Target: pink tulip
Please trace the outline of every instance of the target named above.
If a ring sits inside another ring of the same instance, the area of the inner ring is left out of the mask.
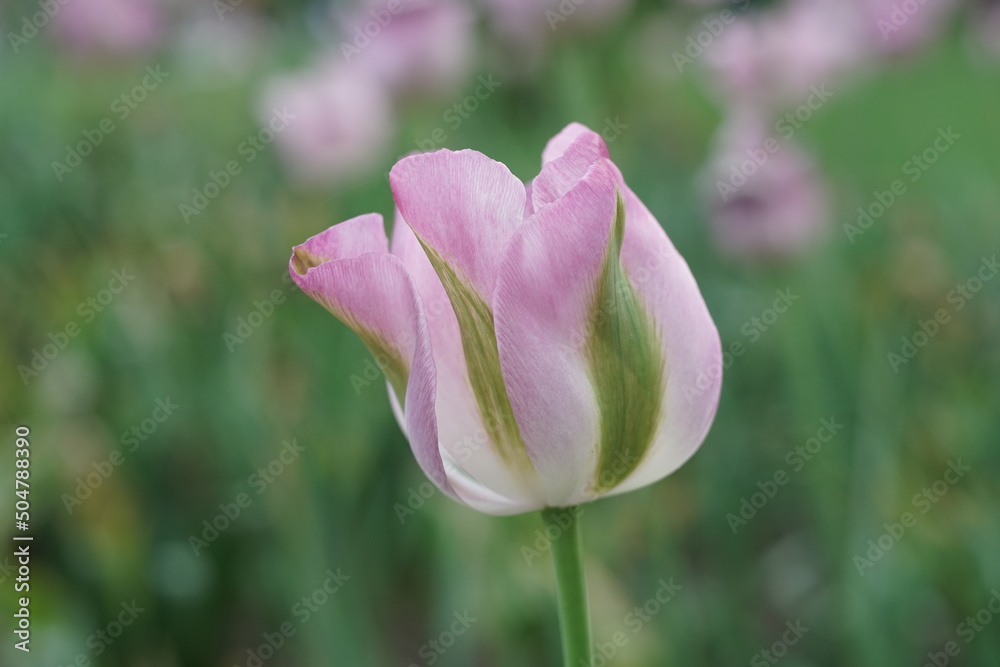
[[[871,49],[877,53],[891,55],[911,51],[922,47],[939,35],[947,22],[947,15],[957,4],[955,0],[852,0],[859,14],[859,20],[867,36]]]
[[[52,17],[52,31],[64,45],[71,50],[89,55],[116,55],[142,52],[153,48],[162,36],[164,26],[163,7],[153,0],[70,0],[58,5]]]
[[[390,248],[380,214],[363,215],[334,226],[294,249],[289,268],[296,284],[360,335],[384,369],[392,405],[421,468],[445,494],[480,511],[499,515],[572,505],[646,486],[675,471],[701,444],[715,415],[720,389],[721,350],[718,334],[690,271],[654,217],[625,184],[600,135],[574,123],[550,141],[543,154],[543,168],[528,189],[503,165],[477,152],[443,150],[404,158],[390,171],[390,184],[403,223],[395,225]]]
[[[261,115],[265,120],[276,109],[286,109],[292,119],[286,128],[274,136],[280,156],[298,180],[309,183],[340,182],[371,171],[385,153],[393,135],[394,125],[391,103],[380,83],[374,80],[363,70],[332,61],[301,73],[279,77],[268,86],[263,98]]]
[[[803,253],[827,233],[830,220],[830,205],[826,185],[811,157],[790,139],[785,139],[778,133],[768,133],[768,127],[761,118],[750,115],[732,121],[722,129],[715,156],[711,159],[705,178],[711,226],[720,249],[727,254],[741,259],[758,260],[787,258]],[[764,149],[769,139],[770,145],[774,151]]]
[[[473,40],[474,16],[469,7],[459,0],[383,0],[376,2],[370,1],[344,21],[345,33],[340,49],[346,62],[366,67],[394,91],[406,92],[417,91],[448,92],[461,83],[469,72],[473,59]]]
[[[742,13],[720,33],[719,37],[705,48],[705,59],[714,72],[717,85],[725,97],[732,101],[781,106],[787,103],[801,103],[813,85],[835,85],[833,79],[855,64],[862,52],[863,42],[854,13],[848,8],[831,0],[793,0],[775,10],[764,11],[759,14]]]

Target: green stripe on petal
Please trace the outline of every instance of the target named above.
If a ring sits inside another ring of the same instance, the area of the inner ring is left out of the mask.
[[[596,492],[606,492],[619,484],[635,470],[651,444],[659,423],[665,388],[664,373],[666,362],[660,336],[623,268],[620,257],[624,238],[626,213],[623,199],[618,191],[615,219],[602,272],[598,279],[591,308],[589,336],[585,350],[600,412],[598,464],[593,484]]]
[[[417,236],[444,287],[458,320],[469,380],[485,427],[497,453],[511,470],[527,474],[535,472],[522,439],[519,427],[514,416],[502,373],[492,310],[474,288],[446,260]]]

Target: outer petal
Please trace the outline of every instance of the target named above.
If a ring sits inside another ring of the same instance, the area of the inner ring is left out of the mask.
[[[438,429],[435,409],[436,379],[426,319],[413,282],[398,258],[388,254],[381,215],[369,214],[352,219],[331,228],[295,248],[289,266],[290,274],[301,289],[343,321],[362,338],[385,371],[391,394],[404,395],[405,417],[404,429],[419,465],[427,476],[452,498],[459,498],[448,480],[438,446]]]
[[[595,286],[603,266],[616,209],[615,181],[608,167],[596,164],[567,195],[534,215],[511,240],[501,264],[494,303],[501,361],[512,404],[532,461],[541,476],[548,506],[567,506],[584,501],[597,465],[600,414],[584,353]]]
[[[549,140],[543,152],[542,157],[543,165],[548,163],[562,156],[571,145],[579,138],[586,135],[596,135],[599,140],[601,138],[597,135],[585,125],[575,122],[569,124],[558,134]],[[603,152],[603,157],[608,157],[607,150],[605,146]]]
[[[446,291],[420,243],[397,211],[391,242],[392,253],[400,259],[413,279],[424,307],[430,332],[435,366],[437,370],[437,405],[440,447],[446,462],[445,469],[454,488],[464,501],[478,510],[493,514],[515,514],[540,509],[541,504],[536,497],[524,494],[522,481],[514,476],[490,445],[489,433],[470,387],[459,324]]]
[[[551,141],[546,149],[547,158],[542,157],[544,163],[541,171],[532,183],[531,190],[533,209],[537,211],[560,198],[576,185],[595,161],[608,157],[608,151],[605,143],[601,136],[574,122]],[[566,143],[572,137],[572,142]]]
[[[403,158],[390,172],[390,182],[401,214],[417,236],[446,292],[459,325],[461,348],[467,370],[465,386],[472,395],[490,447],[518,485],[515,490],[494,489],[509,497],[542,501],[542,492],[511,408],[499,360],[491,301],[497,265],[502,248],[524,219],[524,186],[505,166],[473,151],[442,151]]]
[[[690,270],[656,219],[625,183],[620,171],[611,164],[626,207],[625,235],[621,258],[625,270],[660,332],[666,352],[666,388],[661,421],[653,442],[637,469],[609,493],[616,494],[642,487],[663,478],[681,466],[698,448],[707,434],[715,415],[721,389],[721,340]],[[579,170],[578,153],[589,154],[605,144],[599,135],[582,126],[571,126],[564,130],[560,156],[544,166],[541,175],[565,165],[572,170]]]
[[[625,240],[622,252],[622,262],[631,280],[661,332],[666,352],[668,374],[663,409],[663,419],[652,444],[641,464],[624,482],[611,491],[613,495],[653,483],[675,471],[696,451],[708,433],[718,406],[722,377],[722,355],[719,334],[688,265],[675,248],[658,222],[633,192],[626,187],[619,172],[619,186],[623,192],[627,215]]]
[[[403,217],[423,243],[432,248],[454,269],[468,279],[482,296],[489,297],[493,292],[496,268],[502,249],[523,220],[525,192],[523,184],[502,164],[472,150],[457,151],[440,150],[435,152],[410,156],[399,161],[390,172],[390,180],[395,200]]]
[[[713,420],[721,386],[721,346],[718,334],[690,271],[656,220],[625,183],[616,167],[609,165],[624,201],[625,223],[621,262],[626,275],[659,334],[664,355],[662,407],[654,436],[637,467],[610,489],[596,488],[599,493],[620,493],[654,482],[678,468],[701,444]],[[536,219],[550,206],[553,217],[559,218],[560,195],[587,172],[586,160],[599,161],[607,153],[600,136],[580,126],[570,126],[546,148],[545,165],[533,184]],[[514,378],[540,368],[533,381],[552,391],[552,378],[574,376],[565,369],[573,359],[564,351],[562,355],[550,353],[550,359],[524,361],[522,370],[513,370],[517,363],[507,355],[517,334],[508,334],[507,298],[511,298],[511,287],[503,298],[498,285],[497,310],[505,310],[497,329],[502,330],[504,369],[517,389],[512,389],[512,402],[519,411],[522,407],[521,390],[528,383]],[[561,450],[552,457],[576,461],[574,471],[564,476],[561,492],[573,484],[568,480],[587,468],[578,459],[565,459],[571,443],[535,424],[544,411],[538,410],[536,415],[520,417],[529,443],[561,442]],[[572,409],[571,400],[575,397],[578,414],[591,415],[576,394],[563,389],[548,416]],[[550,304],[554,314],[548,323],[548,344],[564,345],[567,322],[555,319],[555,306]],[[570,245],[581,244],[575,227],[564,224],[548,243]],[[551,465],[540,457],[536,464],[548,484],[552,481],[547,472]],[[578,425],[578,431],[568,431],[582,442],[594,442],[586,440],[587,428]],[[569,288],[555,277],[549,278],[561,293],[570,294]],[[588,329],[577,328],[573,347],[579,348],[580,339]],[[524,336],[547,340],[536,331],[527,331]],[[589,499],[585,487],[573,503]],[[545,441],[526,434],[537,429]],[[501,286],[507,286],[506,259]],[[535,461],[535,447],[528,448]],[[545,368],[546,362],[557,368]],[[545,315],[539,310],[534,317]]]

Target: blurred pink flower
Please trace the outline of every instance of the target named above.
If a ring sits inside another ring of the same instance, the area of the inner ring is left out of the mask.
[[[947,15],[957,4],[956,0],[851,0],[859,15],[859,21],[872,51],[879,54],[891,55],[912,51],[925,45],[935,38],[945,26]]]
[[[70,0],[60,4],[52,17],[52,31],[59,41],[70,50],[88,55],[119,55],[145,52],[155,47],[163,35],[165,24],[162,5],[153,0]]]
[[[793,0],[776,9],[755,13],[738,13],[736,19],[724,28],[715,41],[704,48],[706,61],[714,72],[717,86],[729,101],[779,107],[790,102],[799,102],[811,86],[831,83],[831,79],[848,70],[862,55],[862,40],[853,14],[845,7],[830,0]]]
[[[269,83],[263,96],[261,117],[269,117],[274,109],[286,109],[291,119],[286,128],[274,136],[280,156],[297,179],[312,183],[343,181],[371,171],[385,154],[395,130],[391,104],[381,84],[362,69],[328,61],[306,71],[277,77]],[[340,60],[337,54],[329,60]]]
[[[452,92],[468,74],[473,60],[474,42],[473,38],[474,16],[470,8],[458,0],[376,0],[369,2],[344,19],[344,36],[339,48],[346,63],[366,67],[396,92],[428,91],[435,92]]]
[[[765,260],[792,257],[805,251],[828,232],[831,213],[827,186],[811,156],[801,147],[777,134],[769,134],[764,115],[744,114],[731,119],[720,131],[715,150],[702,177],[712,231],[719,248],[728,255],[749,260]]]

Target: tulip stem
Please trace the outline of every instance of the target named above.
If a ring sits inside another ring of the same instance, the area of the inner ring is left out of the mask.
[[[559,615],[565,667],[591,667],[592,649],[586,587],[583,565],[579,507],[566,508],[547,508],[541,512],[547,536],[552,546],[558,592]]]

